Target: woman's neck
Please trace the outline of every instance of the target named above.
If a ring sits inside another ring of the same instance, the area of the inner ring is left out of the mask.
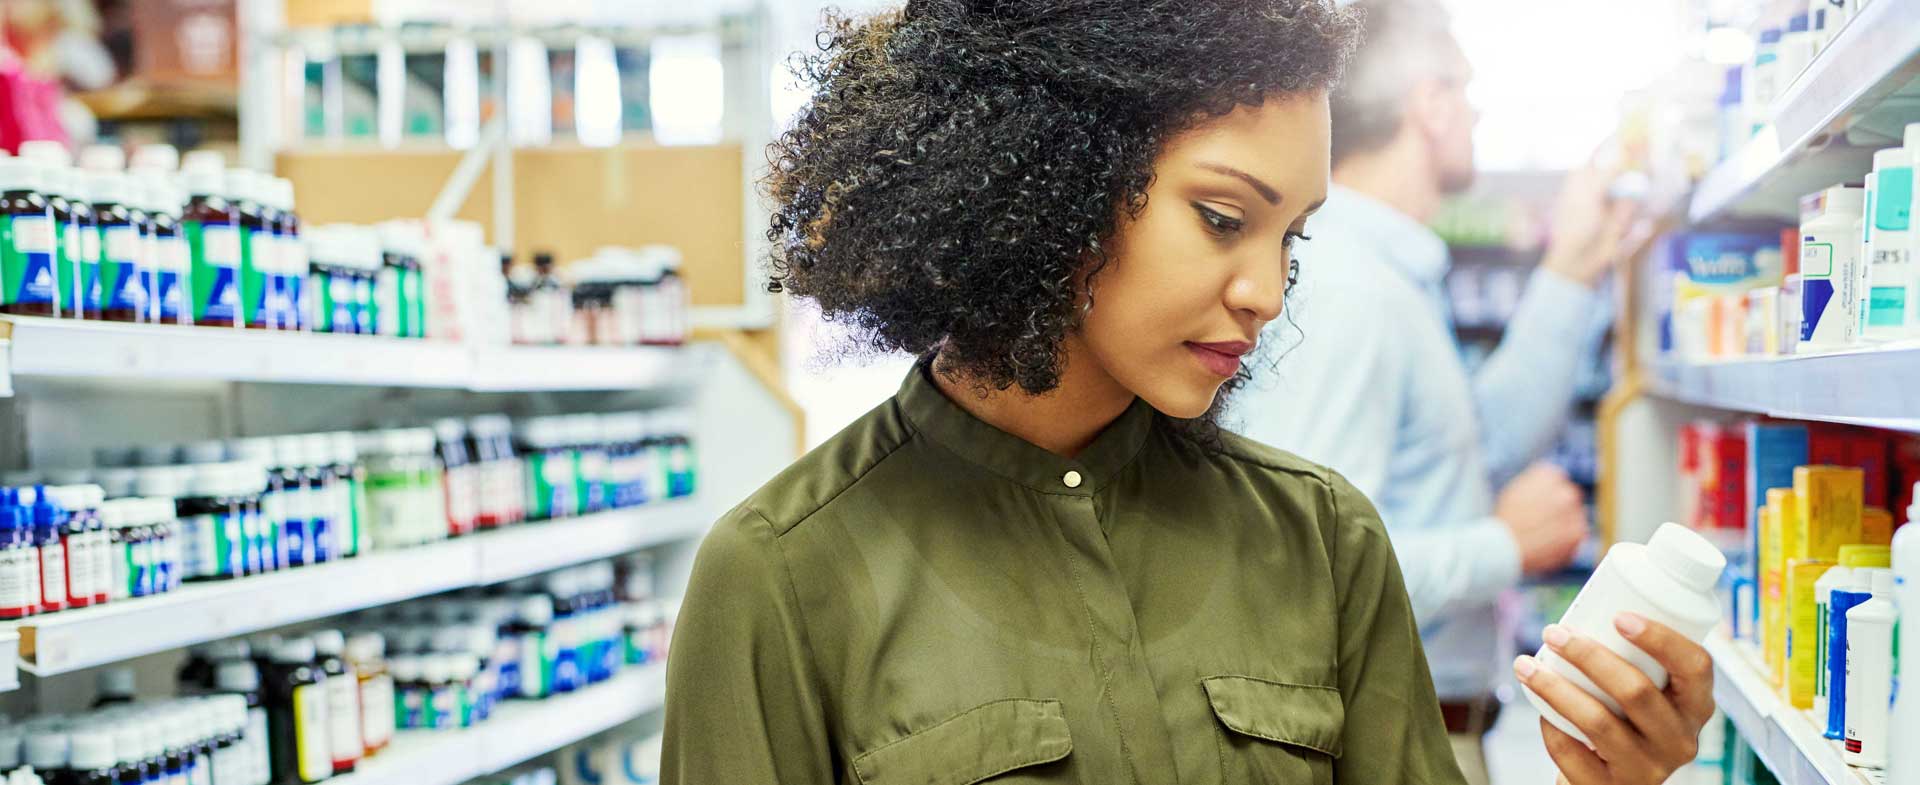
[[[983,396],[967,376],[945,374],[942,361],[936,357],[932,377],[937,387],[955,404],[982,421],[1055,454],[1070,458],[1076,457],[1133,404],[1136,396],[1115,380],[1089,356],[1076,339],[1071,339],[1061,348],[1064,361],[1059,386],[1046,394],[1032,395],[1015,386]]]

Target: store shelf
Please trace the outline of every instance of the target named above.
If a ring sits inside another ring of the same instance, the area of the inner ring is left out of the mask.
[[[1713,633],[1705,643],[1715,662],[1715,701],[1782,785],[1885,785],[1882,772],[1857,769],[1844,764],[1838,742],[1824,738],[1807,712],[1795,709],[1780,698],[1762,674],[1758,653],[1749,646],[1732,641],[1722,632]]]
[[[705,507],[694,499],[682,499],[644,507],[645,516],[636,516],[624,511],[560,521],[517,526],[475,538],[478,548],[477,585],[500,583],[566,566],[696,537],[713,522]]]
[[[1797,215],[1798,197],[1830,185],[1858,181],[1869,170],[1873,148],[1899,145],[1874,139],[1896,139],[1904,122],[1920,120],[1920,91],[1914,81],[1920,74],[1920,26],[1909,23],[1920,16],[1920,0],[1884,0],[1867,5],[1787,88],[1771,107],[1769,123],[1739,152],[1713,169],[1698,185],[1689,208],[1689,218],[1695,222],[1729,216],[1765,216],[1790,219]]]
[[[1920,433],[1920,397],[1911,393],[1920,387],[1920,346],[1878,348],[1844,353],[1702,363],[1659,362],[1652,365],[1651,389],[1656,395],[1699,406],[1763,414],[1782,418],[1836,422]]]
[[[115,379],[157,379],[469,389],[481,391],[623,390],[665,387],[690,376],[687,350],[668,348],[554,347],[475,347],[448,341],[277,332],[221,328],[132,324],[31,317],[8,317],[0,321],[0,337],[6,338],[5,377],[33,376]]]
[[[711,520],[697,498],[547,523],[534,523],[426,546],[374,553],[348,560],[226,582],[190,584],[167,594],[31,618],[18,624],[20,668],[38,675],[60,674],[163,651],[462,588],[488,585],[573,564],[620,555],[637,549],[697,537]]]
[[[659,709],[664,705],[665,689],[664,665],[626,671],[605,683],[574,694],[536,702],[508,702],[486,724],[464,731],[417,731],[400,733],[386,752],[362,765],[352,774],[329,780],[330,785],[455,785],[503,770]]]

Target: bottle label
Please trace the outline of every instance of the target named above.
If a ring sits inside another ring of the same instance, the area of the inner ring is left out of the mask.
[[[268,287],[274,269],[272,255],[263,242],[263,232],[242,227],[239,231],[239,273],[238,278],[239,300],[248,326],[267,326]]]
[[[428,728],[427,690],[418,687],[410,686],[399,690],[394,704],[395,722],[398,729],[407,730]]]
[[[63,542],[67,551],[64,558],[67,573],[66,600],[70,605],[91,604],[94,596],[94,561],[91,551],[94,542],[90,532],[78,532],[64,537]]]
[[[115,554],[109,533],[103,528],[88,533],[93,543],[90,552],[93,562],[93,574],[94,578],[92,586],[96,603],[109,601],[114,592],[114,570]]]
[[[0,293],[0,304],[54,304],[56,291],[54,256],[56,246],[55,229],[51,217],[42,215],[10,216],[0,223],[0,230],[4,230],[6,236],[0,239],[0,281],[4,281],[4,291]]]
[[[376,749],[388,743],[392,737],[396,718],[394,708],[394,687],[392,679],[386,675],[382,674],[371,677],[361,684],[362,733],[365,749]]]
[[[30,600],[30,588],[27,582],[26,548],[8,548],[0,551],[0,613],[11,618],[17,618],[30,612],[34,607]]]
[[[456,688],[448,685],[432,687],[428,692],[427,727],[435,729],[442,729],[458,727],[461,721],[459,701]]]
[[[104,310],[132,311],[144,314],[148,306],[148,294],[139,265],[139,237],[135,229],[129,226],[113,226],[103,228],[104,253],[102,271],[105,288],[100,306]]]
[[[330,728],[327,699],[323,685],[298,685],[292,689],[291,701],[297,771],[301,781],[314,782],[332,775],[331,747],[328,738]]]
[[[521,639],[520,690],[521,697],[533,699],[545,698],[552,693],[552,667],[549,634],[544,632],[529,632]]]
[[[328,732],[331,760],[334,767],[338,768],[360,759],[364,755],[361,708],[359,704],[359,685],[355,676],[350,672],[340,675],[330,675],[325,684],[329,703],[328,714],[331,725]]]
[[[370,321],[371,331],[381,335],[398,336],[402,334],[400,279],[397,267],[384,266],[378,271],[373,288],[373,305]]]
[[[185,237],[186,252],[189,258],[193,316],[196,321],[205,320],[229,321],[235,319],[238,312],[238,269],[240,254],[238,229],[230,224],[208,225],[198,221],[183,222],[181,234]]]
[[[161,268],[156,272],[154,298],[159,319],[164,322],[177,322],[181,320],[186,301],[186,295],[181,274],[177,271]]]

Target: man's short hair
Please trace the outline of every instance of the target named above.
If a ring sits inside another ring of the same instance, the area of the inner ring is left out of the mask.
[[[1424,78],[1462,78],[1460,49],[1451,29],[1451,16],[1434,0],[1359,0],[1352,5],[1363,13],[1363,42],[1331,99],[1332,133],[1332,158],[1336,165],[1351,155],[1377,150],[1391,141],[1401,128],[1410,87]]]

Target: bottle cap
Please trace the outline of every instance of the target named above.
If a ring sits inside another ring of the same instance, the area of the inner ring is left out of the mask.
[[[197,169],[188,168],[181,178],[189,197],[208,197],[221,196],[225,188],[224,173],[219,170]]]
[[[330,466],[339,462],[333,455],[333,439],[327,434],[319,433],[301,435],[302,446],[301,451],[310,465],[317,466]]]
[[[186,495],[196,475],[194,468],[186,466],[153,466],[137,470],[136,492],[141,496],[152,497],[178,498]]]
[[[40,167],[30,162],[15,158],[0,159],[0,192],[38,192],[42,186]]]
[[[274,465],[284,468],[304,468],[311,464],[312,458],[305,450],[306,442],[303,436],[297,435],[273,436],[272,447]]]
[[[116,762],[113,735],[102,730],[93,730],[74,734],[71,740],[70,768],[81,771],[93,771],[112,768]]]
[[[332,443],[331,453],[333,462],[344,464],[351,464],[358,461],[358,452],[354,435],[350,432],[335,432],[327,435]]]
[[[391,659],[389,664],[392,677],[399,682],[415,682],[421,680],[423,676],[423,665],[421,658],[413,656],[396,656]]]
[[[144,758],[151,759],[159,758],[164,754],[166,747],[165,740],[166,732],[160,723],[148,721],[140,723],[138,727],[141,734],[141,747]]]
[[[249,660],[229,660],[220,663],[216,668],[216,689],[227,692],[253,692],[260,688],[260,677],[257,667]]]
[[[184,449],[185,462],[198,464],[211,463],[217,463],[228,460],[227,446],[224,442],[216,440],[206,440],[187,445]]]
[[[149,144],[141,146],[134,151],[131,163],[132,168],[155,170],[170,173],[180,169],[180,153],[174,146],[166,144]]]
[[[64,143],[51,140],[30,140],[19,143],[17,154],[20,159],[30,161],[42,166],[57,167],[66,167],[72,165],[72,155]]]
[[[112,667],[101,671],[97,678],[98,693],[103,697],[118,697],[131,698],[136,695],[135,673],[130,667]]]
[[[441,684],[453,680],[453,655],[430,655],[422,658],[422,676],[429,684]]]
[[[544,595],[531,595],[521,599],[516,615],[519,622],[534,626],[545,626],[552,622],[554,612],[552,598]]]
[[[229,441],[227,445],[229,453],[234,460],[255,462],[263,466],[272,466],[275,457],[272,440],[262,437],[254,437]]]
[[[122,148],[116,145],[94,144],[83,149],[79,158],[81,168],[92,171],[118,171],[126,167],[126,157]]]
[[[316,652],[320,655],[332,657],[342,656],[346,648],[346,640],[342,631],[335,629],[323,629],[314,631],[310,635]]]
[[[67,735],[51,729],[28,733],[24,746],[26,763],[36,769],[48,771],[66,768],[69,752],[69,739]]]
[[[464,682],[472,680],[479,673],[479,661],[474,656],[466,654],[458,654],[445,657],[450,667],[450,676],[453,681]]]
[[[381,660],[385,654],[385,641],[383,636],[375,632],[361,632],[349,637],[346,642],[347,657],[357,663],[369,663]]]
[[[134,721],[124,721],[112,725],[110,730],[117,761],[122,764],[135,764],[143,760],[143,744],[141,731]]]
[[[1725,557],[1716,546],[1689,528],[1668,521],[1659,527],[1647,544],[1647,552],[1651,562],[1659,566],[1683,585],[1703,593],[1712,592],[1725,568]]]
[[[1910,166],[1909,151],[1903,147],[1883,149],[1876,151],[1873,156],[1873,167],[1875,172],[1893,168]]]
[[[273,662],[280,664],[301,664],[313,662],[316,658],[315,643],[310,637],[296,637],[284,640],[273,649]]]

